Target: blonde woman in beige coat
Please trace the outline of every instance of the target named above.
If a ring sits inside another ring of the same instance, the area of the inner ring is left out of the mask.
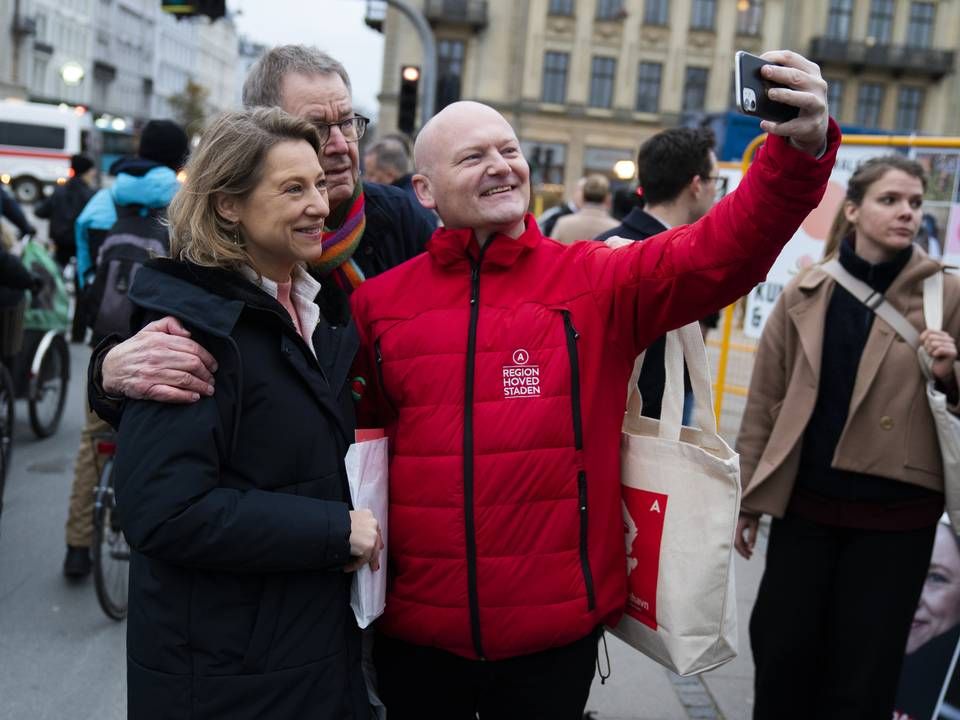
[[[745,489],[735,548],[747,559],[752,556],[761,515],[773,515],[764,574],[749,626],[756,671],[754,719],[837,718],[890,719],[905,643],[926,573],[938,518],[943,510],[943,477],[939,450],[916,353],[898,334],[816,265],[787,285],[763,331],[738,441]],[[925,330],[922,309],[922,279],[943,269],[912,243],[920,224],[925,177],[921,166],[898,155],[866,161],[853,175],[826,253],[885,298],[921,332],[921,342],[934,359],[933,373],[958,413],[957,337],[960,332],[960,280],[945,276],[944,332]]]

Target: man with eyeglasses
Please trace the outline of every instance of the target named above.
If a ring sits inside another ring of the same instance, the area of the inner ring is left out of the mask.
[[[272,48],[251,69],[242,88],[244,107],[279,107],[293,115],[310,120],[318,130],[323,148],[319,159],[326,175],[330,214],[326,220],[321,263],[315,270],[323,277],[334,281],[349,294],[362,282],[420,254],[436,226],[436,217],[400,188],[360,181],[358,145],[370,120],[353,110],[350,79],[342,63],[316,48],[299,45],[285,45]],[[174,318],[166,318],[150,324],[133,337],[103,353],[117,341],[109,338],[94,354],[91,368],[96,372],[102,362],[122,371],[118,384],[110,388],[123,394],[170,402],[189,402],[213,391],[213,358],[186,341],[187,333]]]
[[[631,241],[641,241],[674,227],[694,223],[710,210],[725,188],[725,178],[718,175],[714,132],[708,128],[672,128],[653,135],[640,146],[637,159],[638,181],[645,206],[632,209],[619,225],[597,236],[597,240],[620,238]],[[643,400],[643,416],[660,418],[665,379],[664,363],[665,336],[661,336],[649,346],[638,384]],[[685,372],[686,399],[684,406],[684,422],[688,422],[692,412],[692,396],[688,379]],[[720,313],[713,313],[700,321],[703,331],[717,326]]]

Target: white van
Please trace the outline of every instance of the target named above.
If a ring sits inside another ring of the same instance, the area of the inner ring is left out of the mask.
[[[81,152],[93,155],[95,138],[90,114],[82,107],[71,107],[4,99],[0,104],[0,181],[11,185],[16,198],[21,202],[29,203],[37,200],[55,184],[62,184],[70,177],[70,156]]]

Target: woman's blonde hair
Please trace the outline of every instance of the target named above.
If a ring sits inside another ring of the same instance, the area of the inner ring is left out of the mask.
[[[825,242],[823,260],[829,260],[837,254],[844,239],[854,234],[854,225],[846,218],[845,209],[847,202],[860,206],[870,186],[880,180],[889,170],[898,170],[919,179],[926,191],[926,178],[924,168],[920,164],[901,155],[888,155],[869,159],[859,166],[849,180],[845,197],[832,224]]]
[[[199,265],[235,269],[244,264],[252,264],[240,237],[238,225],[221,216],[215,207],[218,194],[244,199],[255,189],[262,177],[264,160],[270,149],[280,142],[302,140],[307,141],[319,156],[321,147],[317,131],[308,121],[292,116],[277,108],[257,108],[247,111],[225,113],[217,117],[204,133],[201,141],[185,168],[186,181],[170,203],[168,210],[171,257],[192,262]]]

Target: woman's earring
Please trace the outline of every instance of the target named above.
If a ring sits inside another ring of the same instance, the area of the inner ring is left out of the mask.
[[[233,240],[234,244],[238,247],[242,247],[242,242],[240,236],[239,226],[234,228],[233,236]]]

